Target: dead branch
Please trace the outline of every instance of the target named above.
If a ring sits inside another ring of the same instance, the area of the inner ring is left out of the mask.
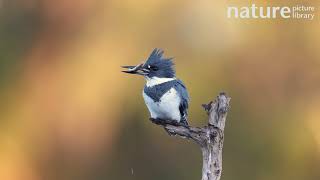
[[[202,105],[209,117],[208,121],[208,125],[201,128],[197,127],[184,126],[180,124],[175,121],[170,120],[154,119],[149,119],[154,123],[158,125],[163,126],[170,136],[178,136],[184,138],[191,139],[197,143],[200,147],[202,151],[203,159],[202,180],[220,180],[221,175],[222,171],[222,153],[224,137],[224,131],[226,118],[229,107],[230,98],[224,93],[220,93],[215,100],[207,104]]]

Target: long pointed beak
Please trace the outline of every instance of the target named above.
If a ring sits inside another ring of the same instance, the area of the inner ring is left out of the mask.
[[[148,70],[147,70],[143,68],[142,69],[143,64],[140,64],[136,66],[122,66],[120,67],[125,68],[128,70],[123,70],[122,72],[131,74],[146,75],[148,74]]]

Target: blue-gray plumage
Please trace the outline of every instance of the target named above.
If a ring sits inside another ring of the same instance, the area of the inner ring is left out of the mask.
[[[145,86],[143,91],[143,95],[144,99],[152,118],[159,119],[167,119],[174,120],[185,125],[188,125],[187,121],[188,111],[187,113],[188,108],[189,98],[187,90],[185,86],[182,81],[176,78],[175,73],[173,66],[172,58],[162,58],[163,50],[155,49],[150,55],[146,62],[142,64],[135,66],[123,66],[124,68],[128,68],[128,70],[122,72],[143,75],[147,82]]]
[[[166,82],[165,82],[161,84],[155,85],[151,87],[148,87],[147,84],[144,88],[144,93],[149,97],[156,103],[160,103],[161,99],[165,93],[166,94],[171,88],[174,88],[178,93],[180,100],[179,106],[180,120],[182,123],[186,123],[187,119],[187,113],[189,97],[185,86],[181,80],[174,80]]]

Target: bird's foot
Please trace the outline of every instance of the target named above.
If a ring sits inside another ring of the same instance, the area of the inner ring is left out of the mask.
[[[187,128],[189,128],[189,126],[187,122],[188,121],[183,121],[179,122],[175,120],[165,119],[154,118],[150,118],[150,120],[154,123],[158,125],[168,125],[179,126],[183,126]]]

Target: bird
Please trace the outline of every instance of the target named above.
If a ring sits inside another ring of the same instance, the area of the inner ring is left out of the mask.
[[[146,105],[150,113],[151,119],[164,120],[170,120],[174,122],[189,127],[187,117],[188,119],[189,95],[187,89],[183,82],[177,78],[174,67],[173,58],[167,58],[163,57],[164,51],[160,49],[155,48],[151,53],[145,62],[142,63],[135,66],[121,66],[127,69],[121,72],[132,74],[141,75],[145,77],[146,83],[143,89],[143,97]]]

